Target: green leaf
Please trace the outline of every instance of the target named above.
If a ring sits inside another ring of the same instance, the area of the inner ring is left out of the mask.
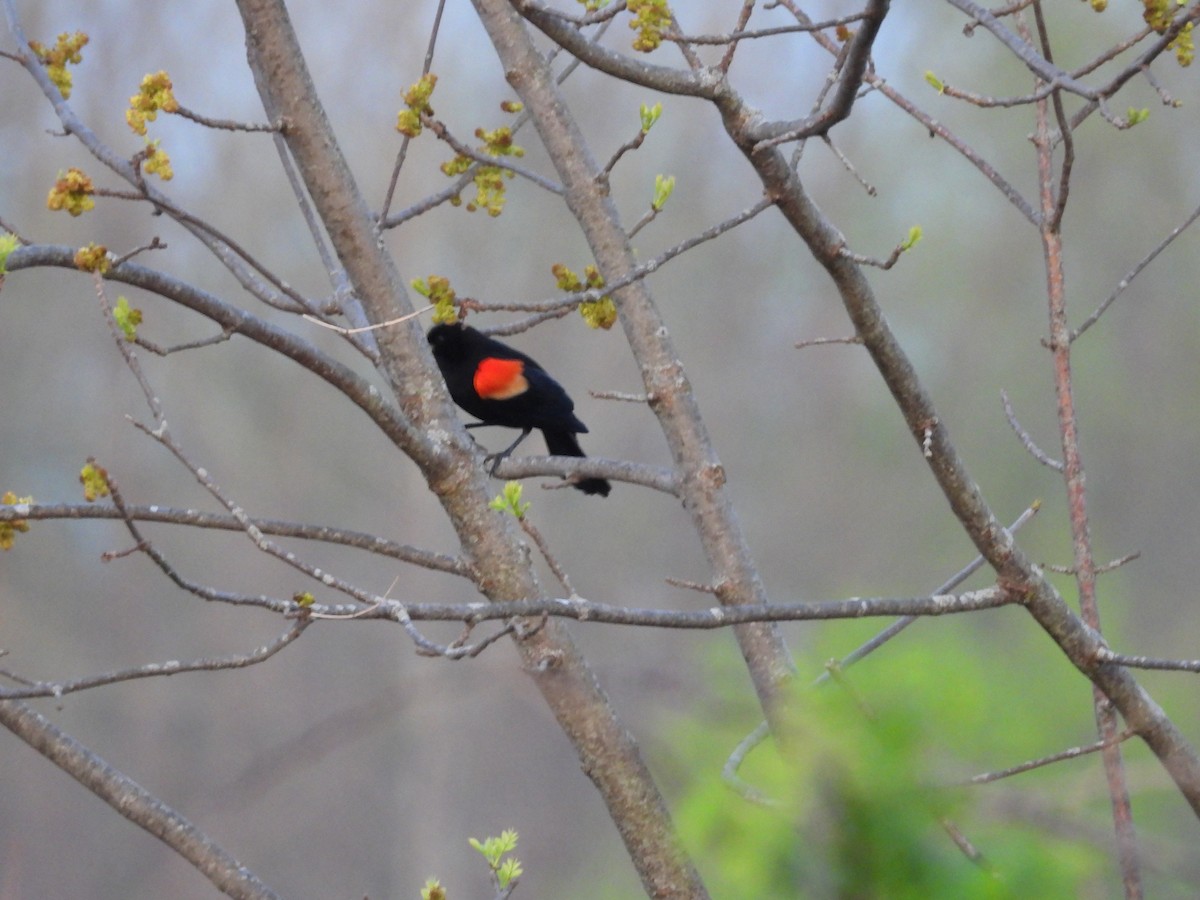
[[[655,179],[654,197],[652,201],[652,206],[655,211],[660,211],[667,201],[673,192],[676,180],[674,176],[665,176],[659,173]]]
[[[520,877],[523,873],[522,865],[518,859],[514,857],[510,857],[503,862],[496,871],[498,881],[501,889],[507,888]]]
[[[84,496],[86,501],[90,503],[98,499],[109,495],[109,490],[106,470],[90,459],[81,470],[79,480],[84,487]]]
[[[19,241],[15,235],[8,233],[0,234],[0,275],[5,275],[7,258],[19,245]]]
[[[529,502],[521,503],[523,486],[517,481],[507,481],[502,492],[489,503],[491,509],[501,512],[508,512],[518,519],[522,519],[532,504]],[[482,852],[484,852],[479,842],[470,838],[471,845]],[[512,835],[512,844],[515,848],[516,838],[516,832],[506,832],[501,836]],[[490,837],[489,841],[499,840]]]
[[[469,844],[483,855],[492,869],[497,872],[501,865],[501,858],[516,848],[518,837],[518,833],[514,830],[506,830],[498,837],[488,837],[482,842],[473,838],[468,839]],[[509,481],[509,485],[515,483]]]
[[[27,533],[30,529],[28,520],[22,519],[0,522],[0,550],[8,550],[13,548],[16,533]],[[12,491],[7,491],[0,495],[0,504],[12,506],[19,505],[27,505],[33,502],[33,496],[19,497]]]
[[[662,105],[659,101],[651,107],[643,103],[640,108],[641,131],[647,134],[660,117],[662,112]]]
[[[939,94],[943,94],[945,90],[945,84],[931,71],[927,70],[924,75],[926,82],[932,86]]]
[[[519,835],[516,830],[507,829],[503,831],[497,841],[503,853],[511,852],[516,849]]]
[[[597,329],[610,329],[617,320],[617,310],[614,302],[610,296],[606,295],[595,301],[585,301],[580,304],[579,310],[581,315],[590,328]]]
[[[141,310],[130,306],[127,299],[123,296],[119,296],[117,303],[113,310],[113,317],[129,342],[136,339],[138,325],[142,322],[142,314]]]

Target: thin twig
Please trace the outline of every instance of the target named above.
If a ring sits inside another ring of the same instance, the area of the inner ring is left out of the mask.
[[[945,141],[987,178],[1030,222],[1037,223],[1039,218],[1038,213],[1013,184],[1002,176],[983,156],[954,133],[943,123],[917,107],[914,103],[873,72],[868,71],[865,76],[866,83],[878,90],[893,103],[919,122],[927,129],[931,137],[935,135]],[[844,52],[844,46],[820,31],[814,31],[811,38],[836,59]],[[785,8],[801,23],[812,22],[793,0],[779,0],[779,5]]]
[[[407,156],[407,152],[411,139],[408,135],[404,135],[393,168],[382,207],[378,215],[380,222],[386,221],[398,183],[399,177]],[[445,0],[438,0],[437,6],[423,63],[421,77],[428,75],[431,71],[437,39],[440,32],[440,26],[445,6]]]
[[[1017,0],[1006,6],[989,11],[998,19],[1007,17],[1028,7],[1032,0]],[[975,29],[982,23],[977,19],[969,21],[963,27],[963,33],[965,37],[973,37]]]
[[[1148,65],[1143,67],[1142,72],[1147,81],[1155,90],[1164,106],[1175,108],[1183,106],[1182,101],[1176,99],[1171,95],[1163,84],[1159,80],[1150,67]]]
[[[16,237],[18,243],[24,246],[30,245],[32,242],[21,235],[15,227],[8,222],[2,217],[0,217],[0,230]]]
[[[663,580],[669,585],[683,589],[694,591],[711,595],[716,595],[717,591],[716,587],[712,585],[685,579],[668,576]]]
[[[464,189],[471,183],[478,168],[477,164],[458,177],[452,184],[396,213],[381,213],[377,218],[380,229],[394,228],[434,208],[459,197]],[[556,83],[561,84],[580,66],[580,59],[573,58],[556,77]],[[518,116],[511,129],[514,136],[531,120],[530,112],[526,111]],[[624,2],[618,2],[610,5],[605,11],[614,14],[624,8]],[[607,29],[613,20],[609,19],[602,23],[595,36],[597,40]],[[556,45],[549,52],[548,59],[553,59],[561,51]],[[406,153],[406,143],[402,145],[401,152]],[[402,165],[403,160],[398,158],[398,165]]]
[[[727,75],[740,42],[730,35],[730,40],[713,42],[721,44],[728,44],[717,67],[718,72]],[[733,34],[738,35],[739,39],[747,36],[746,27],[753,12],[755,0],[744,0],[738,15],[738,19]],[[701,42],[689,39],[688,45],[694,45]]]
[[[330,281],[333,293],[333,304],[325,311],[331,314],[340,313],[348,319],[352,325],[366,324],[366,317],[360,301],[354,295],[348,274],[333,250],[324,226],[320,221],[283,132],[279,131],[272,134],[272,141],[283,172],[295,199],[300,213]],[[372,334],[361,336],[347,336],[346,340],[374,364],[379,364],[379,347]],[[280,119],[278,107],[271,93],[259,83],[260,73],[256,68],[253,72],[261,101],[270,119]]]
[[[1120,558],[1113,560],[1106,564],[1097,566],[1095,570],[1095,574],[1099,575],[1108,573],[1140,558],[1141,551],[1135,551]]]
[[[531,170],[507,161],[504,157],[492,156],[485,152],[476,150],[455,138],[444,123],[424,113],[421,120],[439,139],[446,143],[459,155],[470,159],[481,166],[499,168],[516,174],[549,192],[559,196],[563,195],[564,189],[561,185],[546,178]]]
[[[378,225],[381,230],[385,230],[395,228],[443,204],[451,201],[460,196],[465,187],[472,182],[474,168],[460,176],[455,182],[443,189],[420,200],[408,207],[378,219]]]
[[[1093,99],[1099,96],[1099,92],[1055,66],[1038,53],[1029,42],[1021,39],[1002,23],[988,10],[972,0],[946,0],[953,6],[989,31],[1003,44],[1037,77],[1052,88],[1062,88],[1087,99]]]
[[[1074,341],[1092,327],[1144,269],[1200,217],[1200,207],[1197,207],[1186,220],[1175,228],[1121,279],[1113,291],[1086,320],[1070,334],[1070,341]]]
[[[1073,134],[1065,112],[1061,90],[1056,90],[1050,95],[1059,129],[1059,137],[1063,150],[1062,159],[1060,163],[1056,198],[1053,212],[1048,218],[1047,227],[1057,231],[1064,214],[1070,187],[1070,178],[1075,158]],[[1041,0],[1033,0],[1032,5],[1035,22],[1043,56],[1049,64],[1053,64],[1052,49]],[[1016,21],[1021,22],[1019,14]]]
[[[129,260],[146,251],[160,249],[167,249],[168,245],[155,235],[149,243],[135,248],[118,257],[113,258],[109,266],[116,268]]]
[[[627,235],[630,240],[647,225],[655,219],[661,211],[661,207],[656,206],[652,204],[642,216],[628,231]]]
[[[273,295],[261,279],[254,277],[252,270],[270,281],[273,277],[255,262],[247,258],[244,250],[236,249],[209,225],[190,215],[175,215],[181,212],[159,191],[151,187],[142,176],[140,167],[116,152],[106,144],[81,120],[50,79],[43,66],[32,56],[19,56],[18,60],[37,84],[47,101],[53,108],[65,132],[76,137],[94,157],[136,188],[143,198],[159,209],[169,212],[221,262],[247,291],[263,302],[281,309],[289,306]],[[5,11],[10,31],[20,47],[29,43],[10,0],[5,0]]]
[[[166,347],[160,345],[139,334],[135,338],[134,343],[139,346],[159,356],[164,357],[179,352],[213,346],[229,340],[234,333],[231,329],[225,328],[219,333],[206,338],[202,338]]]
[[[317,312],[319,308],[307,298],[297,292],[261,264],[235,240],[210,223],[197,217],[177,206],[163,196],[152,194],[144,184],[141,192],[134,192],[97,188],[94,193],[98,196],[135,202],[149,202],[157,209],[186,226],[190,226],[193,233],[202,232],[209,236],[252,268],[281,294],[292,300],[293,304],[286,303],[264,290],[261,284],[250,293],[272,308],[290,312]]]
[[[1017,419],[1007,392],[1002,389],[1001,397],[1007,420],[1027,451],[1039,462],[1046,466],[1059,472],[1063,472],[1063,463],[1050,457],[1038,447],[1029,434],[1021,425]]]
[[[878,193],[877,188],[864,178],[846,155],[837,147],[829,136],[825,134],[820,136],[825,145],[866,192],[868,196],[875,197]]]
[[[916,617],[907,616],[900,619],[838,661],[841,668],[847,668],[881,647],[916,621]],[[938,587],[937,593],[951,591],[985,565],[983,556],[978,556]],[[1037,514],[1041,507],[1041,501],[1034,501],[1008,528],[1009,534],[1015,534]],[[822,684],[829,676],[824,671],[813,684]]]
[[[517,518],[522,529],[534,542],[542,556],[553,573],[569,596],[577,595],[566,571],[557,560],[542,534],[526,516],[522,515]]]
[[[596,399],[629,402],[643,405],[650,402],[650,398],[646,394],[612,391],[603,391],[589,390],[589,395]]]
[[[1122,54],[1156,32],[1148,26],[1126,38],[1112,45],[1092,60],[1071,72],[1076,78],[1089,74]],[[1073,122],[1071,127],[1077,127],[1078,122]]]
[[[111,334],[129,369],[142,390],[145,399],[158,426],[165,429],[166,425],[161,403],[148,381],[132,348],[132,344],[115,320],[112,308],[108,300],[103,276],[97,271],[92,273],[93,284]]]
[[[1097,741],[1093,744],[1075,747],[1034,760],[1028,761],[1003,770],[976,775],[961,783],[965,785],[977,785],[989,783],[1059,762],[1101,751],[1120,743],[1134,736],[1134,732],[1127,729],[1118,733],[1114,739]]]
[[[1155,670],[1172,671],[1200,672],[1200,660],[1177,660],[1122,654],[1107,650],[1101,652],[1100,657],[1103,661],[1127,667]]]
[[[230,120],[210,118],[179,105],[173,112],[179,116],[210,128],[233,131],[256,132],[279,132],[283,130],[283,123],[246,123]]]
[[[663,40],[700,45],[734,45],[741,41],[767,38],[777,36],[827,30],[841,26],[850,25],[863,19],[866,14],[860,12],[838,18],[805,24],[770,27],[750,30],[739,29],[725,34],[687,35],[669,32],[663,34]],[[728,71],[728,65],[718,67],[722,71]],[[747,6],[753,6],[751,1]]]
[[[939,819],[943,828],[956,846],[969,861],[994,878],[1000,878],[1000,872],[966,836],[955,822],[947,817]]]
[[[598,179],[606,183],[617,162],[627,153],[638,149],[645,142],[648,132],[639,127],[636,135],[625,142],[616,150],[601,170]]]
[[[722,778],[728,786],[744,799],[756,805],[767,807],[776,807],[781,805],[780,801],[762,792],[740,777],[738,772],[747,755],[770,736],[770,729],[767,722],[763,721],[757,727],[738,743],[722,767]]]
[[[244,533],[260,551],[281,561],[326,587],[347,595],[367,607],[377,607],[386,602],[385,598],[377,597],[281,548],[255,527],[252,520],[241,507],[226,497],[207,470],[192,462],[177,442],[163,428],[151,430],[135,420],[134,425],[165,447],[192,475],[240,524]],[[429,640],[417,630],[401,604],[393,604],[389,614],[391,618],[401,624],[418,649],[430,655],[453,657],[464,655],[468,650],[457,651]],[[364,619],[373,611],[368,609]],[[300,607],[300,615],[306,608]]]
[[[146,678],[169,676],[188,672],[234,670],[256,665],[269,659],[298,639],[311,622],[310,617],[297,618],[288,630],[274,640],[248,653],[223,657],[205,657],[186,662],[172,661],[146,664],[121,670],[63,681],[29,681],[5,670],[0,670],[0,674],[26,686],[18,688],[0,687],[0,698],[5,700],[44,697],[60,698],[68,694],[103,686]]]
[[[144,192],[139,196],[131,196],[116,192],[106,192],[110,196],[117,196],[123,199],[135,199],[148,201],[157,208],[182,224],[188,225],[207,234],[239,257],[281,294],[294,302],[294,306],[282,302],[261,289],[254,295],[273,308],[286,311],[315,313],[319,311],[318,305],[292,288],[282,279],[261,263],[238,242],[210,223],[197,217],[178,206],[164,197]]]
[[[312,315],[304,314],[300,317],[319,326],[346,335],[351,335],[378,330],[411,320],[435,308],[435,305],[428,305],[413,312],[383,322],[352,328],[348,328],[331,323]]]
[[[795,349],[805,349],[816,346],[841,345],[862,345],[863,342],[861,337],[857,335],[842,337],[827,337],[808,339],[797,342],[793,345]]]
[[[584,302],[592,302],[657,272],[663,265],[699,245],[716,238],[749,221],[774,204],[770,198],[764,197],[752,206],[733,216],[679,243],[643,264],[633,268],[621,277],[608,280],[604,286],[539,302],[525,303],[485,303],[470,301],[468,308],[483,311],[496,310],[534,312],[541,314],[563,315]],[[509,334],[528,329],[531,325],[526,324],[512,330],[490,329],[490,334]]]
[[[897,245],[886,259],[880,259],[866,256],[850,251],[844,244],[840,251],[841,255],[861,265],[867,265],[885,270],[892,268],[906,251],[912,246],[906,241]]]
[[[846,43],[844,50],[837,53],[838,82],[832,98],[820,111],[803,119],[789,122],[763,122],[753,127],[746,135],[746,139],[754,141],[754,151],[758,153],[783,143],[818,135],[827,135],[830,129],[848,117],[860,94],[861,86],[870,79],[872,48],[890,8],[890,0],[867,0],[861,25]],[[826,37],[819,32],[814,32],[814,37]]]

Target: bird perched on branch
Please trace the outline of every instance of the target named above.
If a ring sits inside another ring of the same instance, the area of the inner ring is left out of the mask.
[[[435,325],[428,333],[428,340],[451,396],[457,405],[481,421],[469,424],[468,428],[492,425],[520,429],[521,433],[513,443],[501,452],[487,456],[493,475],[499,466],[535,428],[541,430],[550,455],[586,457],[575,435],[589,430],[574,413],[574,403],[563,388],[532,358],[461,323]],[[608,495],[612,486],[606,479],[585,477],[572,485],[587,494]]]

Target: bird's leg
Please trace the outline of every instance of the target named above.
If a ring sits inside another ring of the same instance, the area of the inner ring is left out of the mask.
[[[521,433],[514,442],[505,449],[497,453],[487,455],[484,460],[485,464],[490,463],[489,475],[495,476],[499,465],[502,461],[509,457],[520,444],[531,432],[533,428],[524,428]]]

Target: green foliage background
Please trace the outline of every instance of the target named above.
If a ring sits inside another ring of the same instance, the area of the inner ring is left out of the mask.
[[[962,786],[970,775],[1000,769],[1095,740],[1078,676],[1054,656],[1040,651],[1040,635],[1016,627],[1012,613],[998,613],[991,643],[964,622],[919,622],[877,654],[838,674],[822,686],[803,688],[803,717],[791,765],[767,742],[750,753],[738,774],[779,805],[766,807],[743,800],[718,775],[733,747],[753,728],[756,710],[740,683],[740,660],[723,649],[709,656],[710,684],[720,687],[710,713],[676,718],[670,729],[671,777],[684,785],[676,814],[683,837],[715,897],[1007,898],[1120,897],[1110,844],[1108,800],[1094,755],[1041,768],[986,785]],[[880,630],[877,622],[853,622],[826,629],[799,667],[810,674]],[[1142,750],[1126,743],[1134,762],[1135,810],[1143,811],[1171,789]],[[1185,882],[1160,870],[1149,872],[1150,896],[1189,896]],[[971,862],[941,826],[948,818],[982,855],[983,863]],[[1039,701],[1014,704],[1014,679]]]

